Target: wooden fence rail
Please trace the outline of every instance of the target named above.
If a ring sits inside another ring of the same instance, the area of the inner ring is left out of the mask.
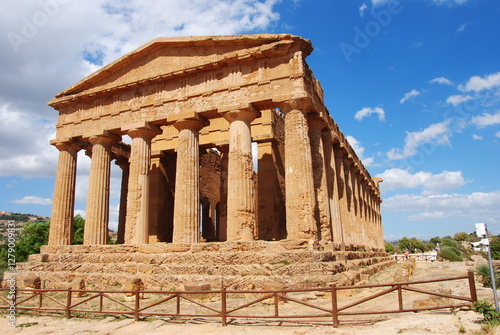
[[[128,315],[139,321],[142,317],[155,316],[220,318],[223,327],[228,324],[228,318],[237,319],[282,319],[327,318],[331,320],[334,327],[339,327],[339,316],[381,314],[463,307],[469,306],[477,300],[474,276],[471,271],[467,275],[455,277],[431,280],[371,285],[339,286],[333,285],[331,287],[282,290],[228,290],[224,288],[210,291],[124,291],[53,289],[32,289],[6,288],[0,289],[0,309],[11,309],[13,305],[16,311],[29,310],[63,313],[67,319],[76,313],[90,313],[114,315]],[[404,292],[412,292],[459,301],[459,303],[417,308],[404,307]],[[468,280],[469,296],[458,296],[413,287],[422,284],[454,281],[457,280]],[[397,308],[382,310],[379,305],[376,310],[361,310],[355,308],[363,303],[396,292]],[[349,290],[378,289],[384,289],[357,301],[351,301],[341,306],[338,296],[340,291]],[[300,314],[293,308],[286,309],[280,302],[290,302],[308,307],[316,313]],[[293,294],[313,292],[324,297],[313,304],[302,300]],[[269,314],[263,314],[261,310],[253,313],[241,314],[242,310],[254,307],[264,308],[272,308]],[[154,302],[142,301],[145,293],[160,300]],[[249,301],[241,297],[249,294],[253,299]],[[203,301],[207,294],[211,297],[210,302]],[[127,303],[124,294],[132,295]],[[73,297],[74,293],[79,293],[85,297]],[[181,309],[186,305],[192,306],[187,310]],[[115,295],[121,294],[121,301]],[[193,306],[199,309],[193,313]]]
[[[408,259],[414,259],[417,261],[423,261],[427,262],[431,261],[442,261],[442,258],[438,257],[436,253],[435,255],[429,254],[418,254],[414,253],[416,254],[410,254],[407,256],[403,254],[401,255],[393,255],[394,259],[397,261],[404,261]]]

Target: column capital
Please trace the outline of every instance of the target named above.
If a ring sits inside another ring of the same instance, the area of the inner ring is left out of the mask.
[[[326,122],[320,117],[318,113],[311,113],[307,116],[309,127],[310,125],[310,129],[320,129],[318,130],[328,129]]]
[[[313,108],[312,104],[308,98],[300,98],[298,99],[293,99],[281,102],[279,105],[280,110],[284,113],[287,113],[293,110],[299,110],[305,113],[306,113],[313,109]]]
[[[107,133],[100,135],[96,135],[89,137],[89,141],[92,145],[99,144],[111,146],[121,140],[120,136],[113,133]]]
[[[191,119],[193,118],[185,119],[180,119],[174,122],[173,126],[180,132],[181,130],[188,129],[194,130],[198,131],[209,124],[208,120],[201,116],[200,116],[196,119]]]
[[[256,118],[261,116],[261,112],[251,105],[247,108],[241,108],[233,109],[229,111],[225,112],[223,112],[223,117],[230,123],[236,120],[241,120],[246,121],[250,123],[251,122]]]
[[[373,182],[374,182],[378,189],[379,187],[380,189],[379,183],[384,181],[383,180],[383,179],[379,177],[372,177]]]
[[[131,138],[142,137],[149,138],[153,138],[157,135],[163,133],[160,127],[156,125],[151,124],[148,122],[137,122],[139,123],[130,124],[121,128],[121,130],[126,132]]]
[[[77,152],[82,149],[83,145],[83,143],[79,141],[59,141],[54,139],[50,141],[50,144],[54,146],[60,151]]]
[[[134,128],[127,131],[127,136],[128,134],[131,138],[135,138],[139,137],[148,138],[152,139],[153,138],[160,133],[154,130],[147,128]]]
[[[360,174],[360,167],[358,163],[354,162],[351,165],[351,171],[356,175]]]

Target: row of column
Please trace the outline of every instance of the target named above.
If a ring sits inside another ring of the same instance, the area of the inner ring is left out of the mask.
[[[325,131],[325,123],[313,114],[308,114],[310,106],[307,100],[293,100],[280,104],[280,110],[285,113],[285,174],[287,239],[316,239],[370,245],[381,247],[376,237],[383,234],[367,224],[381,227],[379,202],[369,195],[366,180],[339,145],[334,149],[330,131]],[[230,111],[222,114],[230,122],[227,176],[227,241],[249,241],[254,239],[256,220],[255,188],[251,146],[251,122],[261,114],[251,107]],[[183,119],[175,122],[174,126],[179,132],[178,140],[174,210],[173,242],[195,243],[200,241],[199,174],[199,131],[209,123],[199,116],[195,119]],[[128,182],[122,189],[128,189],[126,196],[122,196],[122,207],[126,209],[126,219],[119,222],[123,236],[119,236],[119,241],[128,244],[148,243],[149,173],[151,161],[151,141],[160,131],[157,127],[145,123],[139,127],[131,127],[126,133],[132,138],[130,165],[126,170],[121,164]],[[110,163],[112,159],[111,148],[121,138],[111,132],[89,138],[92,150],[84,244],[93,245],[106,244],[108,236]],[[81,147],[77,142],[52,143],[60,150],[49,239],[49,245],[71,245],[77,154]]]

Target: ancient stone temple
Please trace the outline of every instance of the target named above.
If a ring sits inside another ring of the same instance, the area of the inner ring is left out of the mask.
[[[56,139],[51,142],[60,152],[55,187],[49,242],[40,255],[46,261],[55,254],[101,252],[164,254],[168,252],[216,252],[240,250],[265,253],[271,248],[330,252],[330,261],[340,261],[334,252],[355,251],[373,252],[359,257],[373,259],[385,256],[380,207],[379,178],[372,178],[347,141],[324,104],[323,89],[304,60],[314,50],[308,40],[290,35],[239,35],[162,38],[156,39],[117,60],[56,95],[49,105],[59,111]],[[84,240],[84,246],[71,246],[77,156],[78,150],[85,150],[91,159]],[[110,166],[114,160],[123,171],[118,241],[122,246],[107,246],[109,209]],[[128,135],[132,144],[121,142]]]

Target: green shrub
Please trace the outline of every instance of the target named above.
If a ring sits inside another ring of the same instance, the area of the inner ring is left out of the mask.
[[[476,268],[476,272],[481,276],[481,280],[483,284],[483,288],[484,287],[492,288],[491,276],[491,272],[489,266],[486,264],[478,264]],[[496,275],[496,281],[495,281],[497,289],[498,288],[500,288],[500,281],[498,277]]]
[[[462,261],[463,259],[461,252],[456,248],[448,246],[444,246],[446,247],[443,247],[439,254],[440,257],[446,260],[451,261]]]
[[[456,241],[452,239],[448,238],[443,238],[441,242],[441,246],[444,247],[454,247],[452,248],[458,249],[458,245]]]
[[[499,324],[497,323],[500,323],[500,312],[495,309],[493,305],[485,301],[480,300],[475,302],[472,306],[472,310],[480,314],[483,314],[484,318],[483,322]]]

